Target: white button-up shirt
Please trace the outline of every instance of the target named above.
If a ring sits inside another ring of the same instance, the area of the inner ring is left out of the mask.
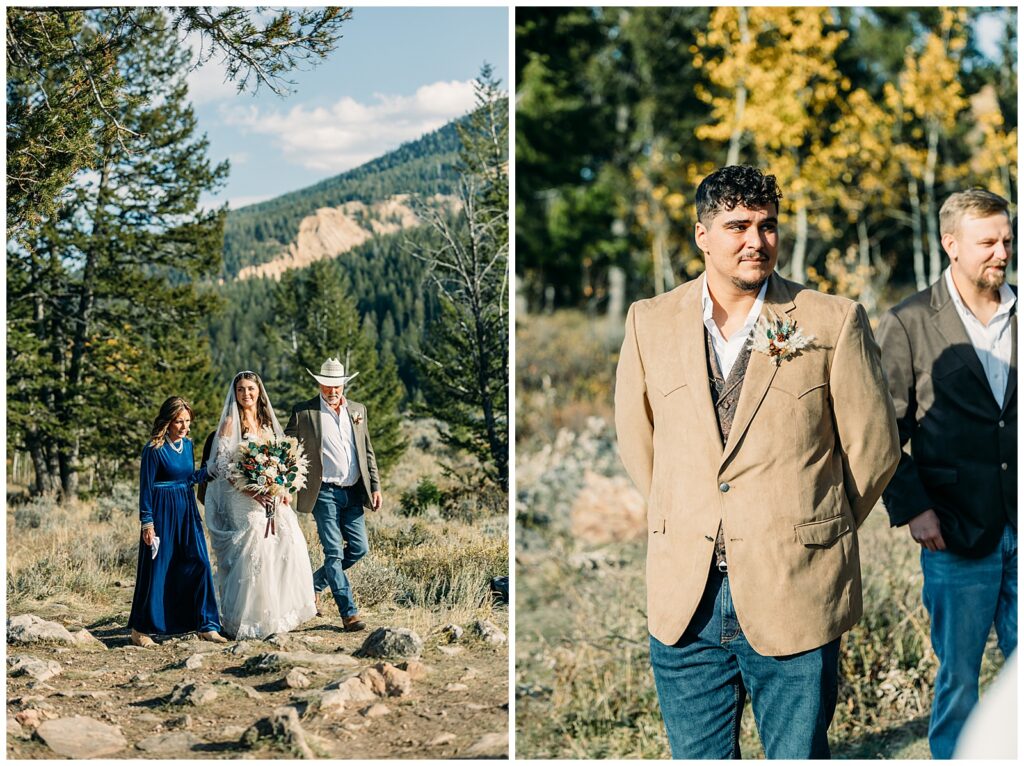
[[[997,403],[1002,407],[1004,400],[1012,353],[1011,312],[1016,301],[1016,297],[1010,287],[1004,282],[999,291],[1000,305],[987,325],[983,324],[964,303],[954,282],[951,273],[951,268],[947,267],[944,273],[944,278],[952,300],[984,370],[988,383]]]
[[[735,361],[738,357],[760,315],[765,298],[768,281],[764,282],[753,305],[750,310],[743,326],[735,332],[727,339],[723,336],[713,318],[713,303],[707,285],[707,275],[703,276],[702,293],[703,321],[710,335],[715,356],[724,380],[728,379],[729,373]]]
[[[354,430],[345,399],[339,413],[335,412],[321,395],[320,399],[322,475],[322,482],[347,487],[356,484],[360,476]]]

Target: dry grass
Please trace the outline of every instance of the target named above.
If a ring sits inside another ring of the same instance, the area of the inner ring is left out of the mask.
[[[577,313],[529,319],[519,330],[517,366],[539,373],[519,380],[517,474],[517,613],[520,617],[516,643],[517,755],[528,758],[666,758],[669,754],[649,664],[644,597],[644,541],[601,543],[599,536],[581,537],[575,498],[587,494],[594,518],[601,519],[623,505],[621,496],[589,492],[588,471],[610,478],[622,477],[609,418],[614,359],[597,357],[594,325]],[[842,642],[839,703],[829,735],[835,757],[843,758],[928,758],[926,734],[936,662],[930,648],[928,617],[920,598],[919,550],[904,529],[890,530],[884,510],[878,507],[860,532],[866,614]],[[745,757],[763,757],[748,701],[740,741]],[[992,640],[984,658],[982,680],[987,684],[1002,663]],[[559,390],[553,381],[568,379],[556,369],[560,360],[587,379],[573,381],[569,390]],[[583,391],[601,392],[589,409]],[[523,339],[543,337],[543,345],[524,344]],[[568,412],[533,408],[566,405]]]

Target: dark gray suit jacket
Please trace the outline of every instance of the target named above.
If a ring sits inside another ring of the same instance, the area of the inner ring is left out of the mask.
[[[893,526],[905,524],[924,511],[932,508],[939,518],[943,538],[949,551],[969,557],[981,557],[995,550],[1007,522],[1017,528],[1017,327],[1016,306],[1011,317],[1012,355],[1004,401],[1001,408],[992,393],[980,361],[954,305],[943,277],[930,287],[908,298],[883,316],[876,333],[896,413],[903,452],[896,473],[882,495]]]
[[[320,415],[320,394],[312,399],[302,403],[294,408],[285,431],[286,435],[298,438],[309,460],[306,486],[298,494],[297,512],[312,513],[322,481],[322,458],[321,454],[322,430]],[[364,509],[371,510],[371,494],[380,489],[377,465],[369,434],[365,406],[350,399],[347,402],[349,415],[353,423],[361,481],[365,490]]]

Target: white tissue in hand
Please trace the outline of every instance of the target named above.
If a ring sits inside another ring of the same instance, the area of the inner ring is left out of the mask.
[[[155,559],[158,551],[160,542],[160,538],[154,535],[153,540],[151,545],[152,551],[152,558]]]

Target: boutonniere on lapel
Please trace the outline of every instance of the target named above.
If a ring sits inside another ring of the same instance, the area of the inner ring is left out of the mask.
[[[354,425],[358,425],[362,423],[364,418],[362,413],[356,413],[352,415],[352,421]]]
[[[765,354],[774,360],[777,367],[784,361],[800,355],[803,350],[811,347],[815,338],[804,334],[802,330],[798,328],[796,320],[783,320],[776,317],[762,316],[755,327],[752,342],[752,350]]]

